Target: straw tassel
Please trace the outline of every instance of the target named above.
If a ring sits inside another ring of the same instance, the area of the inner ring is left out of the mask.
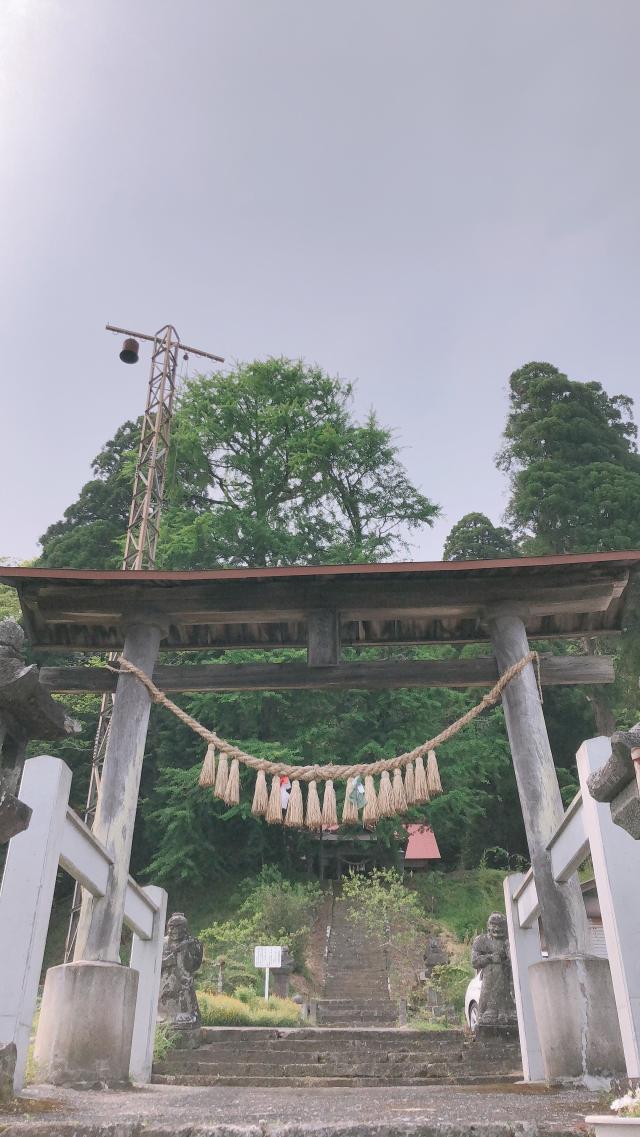
[[[431,797],[439,795],[443,792],[436,755],[435,751],[431,750],[428,755],[427,768],[426,774],[428,790]]]
[[[323,800],[322,819],[322,824],[324,828],[332,828],[338,825],[336,798],[333,780],[326,780]]]
[[[347,782],[342,817],[342,825],[349,825],[357,824],[359,819],[358,807],[355,801],[350,799],[353,790],[354,778],[350,777]]]
[[[405,769],[404,786],[407,805],[410,806],[415,803],[415,777],[413,763],[409,762]]]
[[[265,816],[268,807],[269,799],[267,784],[264,770],[259,770],[257,774],[251,811],[254,817],[258,817]]]
[[[284,823],[286,827],[295,828],[299,828],[303,827],[304,821],[304,806],[301,787],[299,780],[293,780]]]
[[[229,775],[228,770],[228,761],[226,753],[222,753],[219,758],[214,790],[214,796],[224,800]]]
[[[394,808],[396,813],[401,814],[405,813],[407,809],[407,800],[401,772],[400,768],[396,768],[394,772],[392,792]]]
[[[415,795],[415,803],[425,803],[430,800],[426,776],[424,768],[423,758],[420,754],[415,761],[415,777],[414,781]]]
[[[224,797],[224,803],[228,806],[239,804],[240,796],[240,785],[239,762],[237,758],[232,761]]]
[[[316,780],[313,780],[309,783],[307,797],[306,822],[306,828],[313,831],[321,830],[322,826],[322,812],[319,799]]]
[[[376,825],[379,817],[378,808],[378,800],[373,776],[367,775],[365,778],[365,800],[362,819],[364,827],[372,828]]]
[[[216,771],[215,748],[211,742],[208,746],[199,777],[198,785],[202,788],[210,788],[215,785]]]
[[[394,815],[395,811],[391,781],[388,771],[384,771],[381,777],[378,798],[378,813],[379,817],[389,817]]]
[[[271,787],[267,810],[265,816],[267,823],[272,824],[282,824],[281,794],[280,789],[280,779],[277,774],[272,777]]]

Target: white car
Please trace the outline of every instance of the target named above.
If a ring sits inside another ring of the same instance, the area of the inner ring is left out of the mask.
[[[480,996],[482,981],[482,970],[479,970],[469,983],[465,995],[465,1017],[471,1031],[475,1033],[478,1023],[478,1016]]]

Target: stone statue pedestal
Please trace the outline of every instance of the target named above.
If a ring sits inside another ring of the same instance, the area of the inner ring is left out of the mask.
[[[528,968],[534,1010],[547,1082],[572,1078],[583,1080],[586,1074],[594,1076],[608,1076],[625,1072],[625,1063],[608,960],[593,956],[573,956],[544,959]]]
[[[104,1085],[116,1086],[128,1083],[138,979],[138,972],[122,965],[110,962],[81,961],[49,968],[46,977],[34,1054],[39,1079],[48,1083],[86,1088]]]
[[[476,1040],[480,1041],[498,1038],[506,1040],[511,1040],[518,1043],[519,1039],[517,1024],[485,1024],[479,1023],[474,1033]]]

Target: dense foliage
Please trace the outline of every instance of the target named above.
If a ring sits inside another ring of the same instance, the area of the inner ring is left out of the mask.
[[[253,965],[253,952],[255,943],[274,943],[288,948],[299,971],[303,971],[307,938],[322,896],[319,886],[314,882],[291,881],[283,876],[275,866],[268,866],[256,880],[246,883],[244,900],[234,909],[233,919],[216,922],[201,930],[200,935],[205,947],[205,959],[199,981],[203,988],[216,993],[218,986],[218,967],[223,963],[224,987],[225,992],[237,993],[239,987],[254,990],[261,980]]]

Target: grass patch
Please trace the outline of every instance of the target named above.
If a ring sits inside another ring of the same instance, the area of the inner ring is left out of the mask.
[[[449,873],[431,872],[421,877],[416,874],[411,884],[427,914],[447,929],[459,940],[468,942],[477,934],[485,930],[488,917],[493,911],[504,913],[503,881],[506,873],[501,869],[479,868],[472,870],[459,870]]]
[[[296,1026],[300,1024],[300,1008],[292,1000],[272,997],[266,1002],[256,994],[250,999],[243,990],[243,999],[225,995],[214,995],[205,991],[198,991],[197,994],[203,1026]]]
[[[446,1020],[435,1020],[419,1015],[409,1018],[408,1026],[412,1029],[427,1032],[441,1032],[448,1031],[452,1029],[459,1029],[461,1025],[458,1021],[451,1023]]]
[[[153,1053],[154,1061],[164,1061],[168,1054],[174,1047],[178,1039],[178,1033],[173,1029],[169,1023],[157,1023],[154,1036],[154,1046]]]

